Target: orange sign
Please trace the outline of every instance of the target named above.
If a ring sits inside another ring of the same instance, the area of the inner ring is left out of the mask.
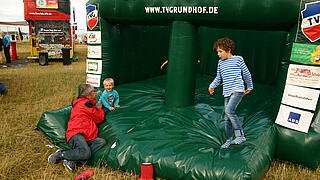
[[[36,8],[51,9],[58,9],[58,0],[36,0]]]

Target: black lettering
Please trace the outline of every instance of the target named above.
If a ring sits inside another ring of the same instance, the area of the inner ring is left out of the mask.
[[[318,22],[319,24],[319,18],[320,16],[316,16],[318,17],[313,17],[313,18],[317,24]]]
[[[312,25],[312,18],[308,18],[307,20],[309,21],[311,27]]]

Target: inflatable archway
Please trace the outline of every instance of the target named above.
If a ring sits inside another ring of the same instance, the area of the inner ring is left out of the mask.
[[[168,179],[261,179],[269,167],[274,157],[316,168],[320,161],[320,149],[319,118],[315,115],[308,133],[303,133],[274,124],[280,106],[288,68],[292,44],[295,40],[298,27],[300,0],[277,0],[265,1],[243,0],[222,0],[206,1],[186,0],[182,1],[128,0],[92,0],[87,3],[88,36],[87,82],[101,88],[104,77],[113,77],[118,85],[116,89],[120,93],[122,108],[108,114],[107,122],[101,123],[99,136],[109,141],[106,147],[93,155],[91,162],[94,165],[98,163],[118,169],[140,173],[139,165],[144,162],[153,163],[156,177]],[[242,145],[232,146],[228,149],[220,149],[221,144],[225,141],[223,115],[223,98],[218,90],[215,96],[210,96],[207,92],[207,88],[215,73],[218,58],[212,50],[212,45],[215,40],[227,36],[237,43],[236,54],[242,55],[252,74],[255,86],[254,92],[244,99],[238,109],[248,141]],[[69,148],[65,142],[65,131],[71,108],[67,107],[44,113],[37,127],[48,135],[54,144],[62,148]],[[160,70],[160,65],[168,59],[169,63],[166,70]],[[313,112],[318,115],[318,109]]]

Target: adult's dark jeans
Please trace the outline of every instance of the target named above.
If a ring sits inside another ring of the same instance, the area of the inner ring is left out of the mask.
[[[4,53],[6,58],[6,62],[9,63],[11,63],[10,49],[10,46],[6,46],[8,47],[4,47]]]
[[[63,154],[63,159],[66,159],[71,161],[75,161],[83,163],[87,160],[90,159],[91,155],[93,154],[103,147],[106,143],[107,142],[103,139],[98,137],[98,138],[91,140],[87,142],[82,134],[76,134],[70,139],[68,143],[72,148],[73,149],[65,151],[61,154]]]

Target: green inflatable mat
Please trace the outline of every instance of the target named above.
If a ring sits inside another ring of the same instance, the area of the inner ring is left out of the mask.
[[[107,114],[107,120],[99,125],[99,136],[105,138],[108,143],[105,147],[93,155],[89,164],[94,165],[98,164],[140,174],[140,163],[149,162],[154,165],[154,173],[156,177],[167,179],[242,179],[261,179],[269,168],[274,154],[276,132],[273,123],[277,113],[277,107],[274,102],[279,101],[273,91],[275,86],[255,84],[255,90],[249,95],[244,98],[238,108],[238,115],[242,121],[247,140],[243,145],[232,145],[227,150],[219,147],[226,141],[225,136],[223,114],[223,97],[219,87],[214,96],[210,96],[207,91],[208,84],[212,81],[213,76],[197,75],[197,84],[195,92],[195,104],[184,108],[168,108],[164,105],[166,80],[165,76],[161,76],[142,81],[117,86],[116,90],[120,93],[120,108]],[[65,141],[65,133],[71,108],[69,105],[61,109],[44,113],[36,126],[47,135],[54,144],[64,149],[69,148]]]

